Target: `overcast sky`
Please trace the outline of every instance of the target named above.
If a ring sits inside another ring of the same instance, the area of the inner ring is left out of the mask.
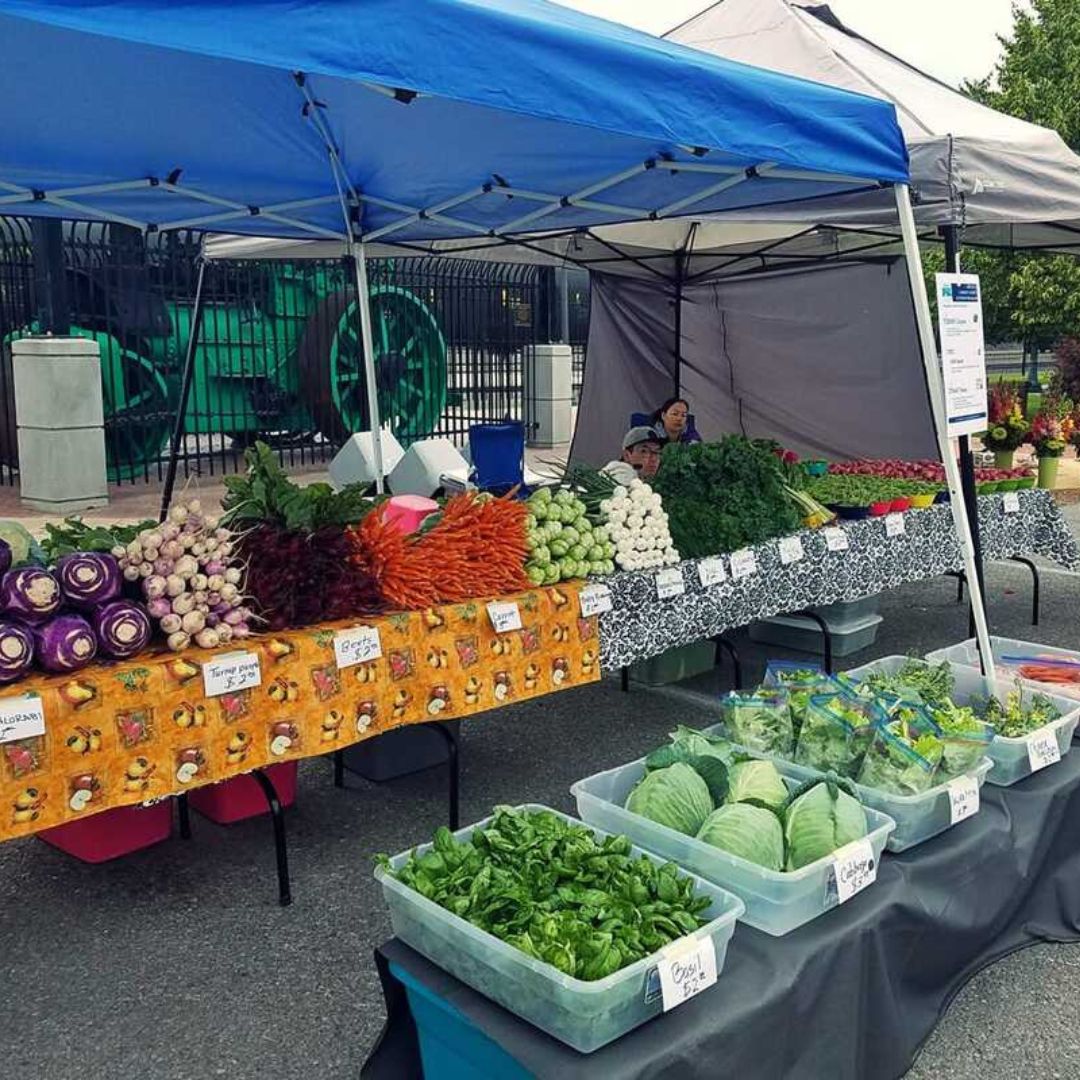
[[[834,12],[854,30],[917,67],[955,86],[966,78],[978,78],[990,72],[1000,52],[996,35],[1010,33],[1012,0],[828,0]],[[660,35],[708,6],[706,0],[561,0],[565,5]]]

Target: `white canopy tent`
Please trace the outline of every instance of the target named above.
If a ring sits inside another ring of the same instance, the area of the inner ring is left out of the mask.
[[[906,63],[844,25],[827,6],[802,0],[721,0],[666,34],[666,38],[719,56],[892,101],[909,150],[915,218],[920,226],[960,225],[967,243],[1030,248],[1043,247],[1080,252],[1080,161],[1057,132],[992,110]],[[835,204],[817,199],[814,214],[819,222],[847,226],[896,227],[896,216],[891,200],[875,192]],[[803,206],[788,210],[793,220],[806,221]]]

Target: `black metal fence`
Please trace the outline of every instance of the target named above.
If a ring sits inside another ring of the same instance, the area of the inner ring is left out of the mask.
[[[230,472],[241,466],[243,450],[258,437],[272,443],[285,465],[302,468],[328,461],[349,433],[369,427],[353,274],[342,261],[228,261],[208,264],[204,285],[205,304],[185,422],[180,474]],[[48,284],[42,276],[40,238],[26,219],[0,218],[0,400],[0,482],[13,483],[17,465],[10,340],[43,329],[94,335],[101,347],[109,479],[121,483],[160,480],[165,472],[168,438],[179,398],[183,362],[194,307],[200,237],[193,233],[143,235],[122,227],[66,222],[61,227],[62,268]],[[462,443],[472,423],[513,418],[533,423],[524,377],[535,344],[579,332],[582,352],[588,300],[587,281],[579,276],[570,290],[567,327],[556,322],[555,274],[547,268],[446,259],[376,260],[368,266],[380,412],[403,444],[436,434]],[[47,288],[55,309],[65,311],[60,325],[43,326],[42,291]],[[575,387],[583,369],[575,354]]]

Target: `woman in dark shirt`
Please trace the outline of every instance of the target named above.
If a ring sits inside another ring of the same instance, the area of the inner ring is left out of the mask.
[[[685,399],[675,397],[667,400],[653,415],[653,429],[662,443],[692,443],[701,441],[700,435],[690,426],[688,405]]]

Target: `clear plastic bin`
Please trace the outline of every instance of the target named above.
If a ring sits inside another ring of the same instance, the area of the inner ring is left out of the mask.
[[[1019,738],[994,737],[986,752],[993,764],[986,780],[996,786],[1010,786],[1032,774],[1027,747],[1033,733]],[[1000,678],[993,684],[978,669],[949,660],[943,655],[948,649],[927,656],[927,663],[949,662],[954,678],[953,700],[959,706],[964,706],[974,697],[984,697],[992,693],[1001,699],[1015,688],[1015,680]],[[1074,732],[1080,719],[1080,701],[1053,693],[1051,688],[1039,684],[1022,681],[1022,702],[1026,705],[1035,694],[1041,694],[1049,699],[1062,715],[1046,727],[1054,732],[1061,757],[1069,753]],[[876,671],[891,674],[896,672],[911,658],[891,655],[846,673],[856,680]],[[1005,639],[991,639],[1007,642],[1008,648],[1022,643],[1009,642]]]
[[[791,872],[772,871],[624,809],[627,795],[645,773],[644,758],[626,765],[580,780],[571,787],[580,817],[589,824],[608,831],[623,834],[641,846],[733,891],[747,906],[740,920],[773,936],[781,936],[814,919],[837,904],[836,890],[828,888],[833,864],[828,857]],[[867,807],[868,836],[876,858],[880,859],[888,835],[896,826],[888,816]],[[788,788],[798,785],[791,780]]]
[[[571,977],[505,943],[415,892],[379,867],[375,872],[390,912],[394,933],[403,941],[459,979],[527,1021],[584,1054],[610,1043],[663,1011],[656,968],[657,955],[645,958],[602,979],[588,982]],[[718,974],[722,971],[730,938],[745,906],[737,896],[689,872],[697,890],[714,900],[703,916],[711,920],[688,938],[712,937]],[[457,839],[467,839],[476,829],[486,827],[491,817],[454,833]],[[568,822],[575,819],[546,807],[529,804],[516,809],[528,811],[548,811]],[[398,870],[412,853],[410,849],[391,858],[391,867]],[[667,861],[635,846],[633,855],[645,855],[658,866]],[[421,855],[432,847],[430,842],[416,849]],[[597,836],[610,835],[596,827]]]
[[[1019,677],[1019,664],[1011,664],[1002,658],[1008,656],[1035,656],[1039,655],[1075,661],[1080,665],[1080,652],[1046,645],[1001,637],[991,636],[991,647],[998,678],[1012,680]],[[972,638],[957,644],[927,654],[926,659],[931,662],[946,661],[972,669],[981,674],[981,668],[976,640]],[[1074,688],[1056,683],[1041,683],[1031,680],[1024,680],[1044,688],[1048,694],[1080,701],[1080,681]]]
[[[952,827],[951,801],[947,783],[942,783],[919,795],[902,796],[854,784],[863,804],[891,818],[895,823],[895,830],[889,835],[886,847],[890,852],[900,852],[917,845]],[[752,754],[757,757],[767,757],[774,762],[782,775],[801,781],[823,774],[820,770],[769,755]],[[972,774],[981,787],[994,764],[988,756]],[[723,736],[722,724],[704,729],[706,734]]]

